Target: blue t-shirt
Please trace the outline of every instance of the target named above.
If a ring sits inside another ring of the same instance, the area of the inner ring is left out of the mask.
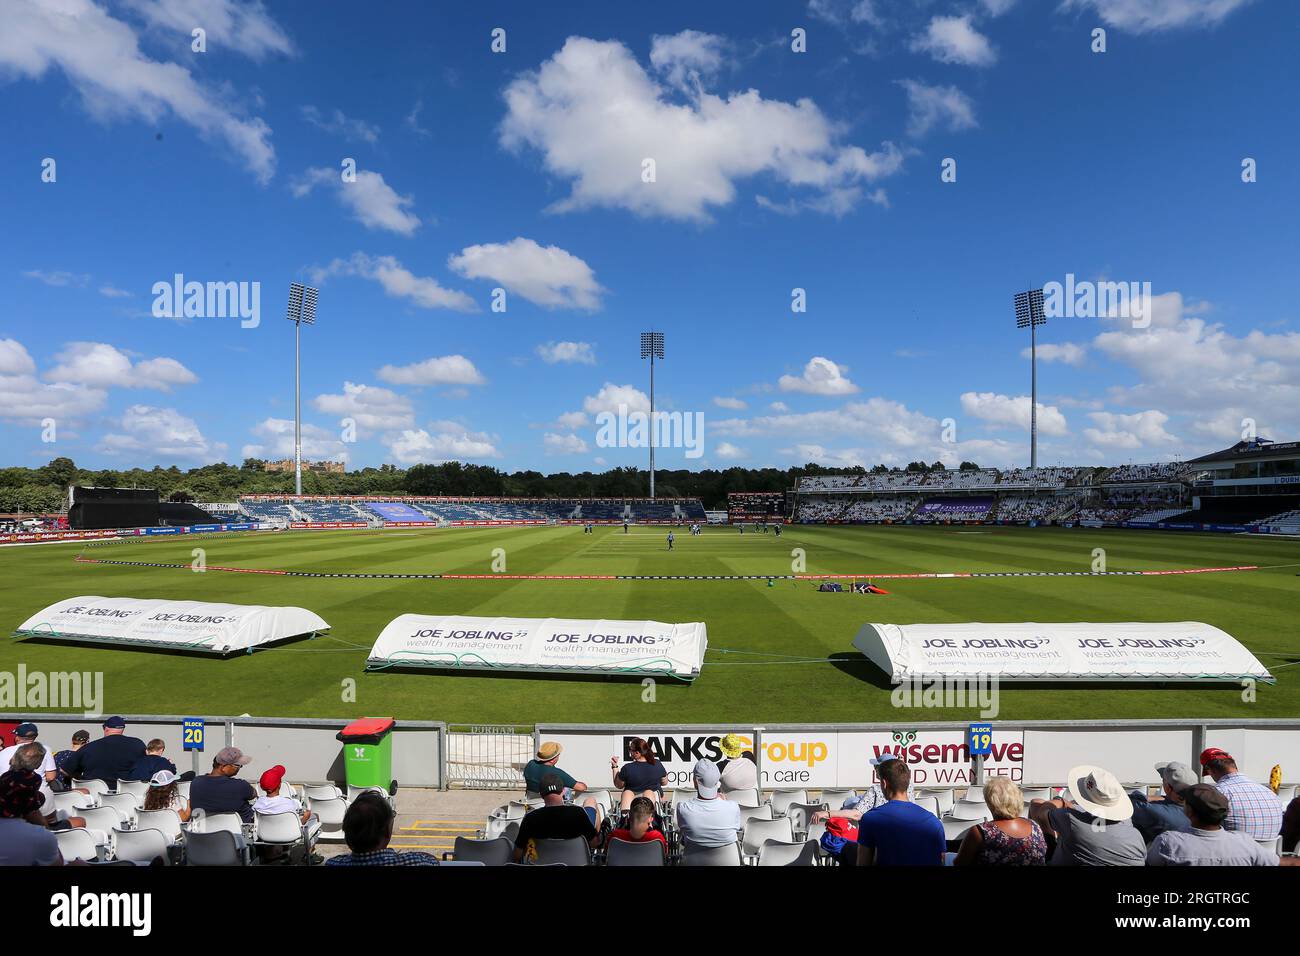
[[[125,775],[124,779],[135,781],[147,782],[159,771],[166,770],[172,773],[177,773],[175,764],[163,756],[154,754],[146,754],[134,762],[129,774]]]
[[[945,832],[941,820],[917,804],[905,801],[891,800],[862,816],[859,822],[858,844],[874,849],[876,866],[942,866],[947,846]]]

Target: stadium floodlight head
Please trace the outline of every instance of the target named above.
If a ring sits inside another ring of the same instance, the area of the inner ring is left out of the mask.
[[[295,323],[295,495],[302,495],[301,456],[300,360],[300,329],[302,324],[314,325],[318,293],[318,289],[294,282],[290,286],[286,318]]]
[[[662,360],[664,356],[664,332],[649,331],[641,333],[640,339],[641,345],[641,359],[650,358],[650,407],[649,430],[650,434],[649,447],[649,496],[652,501],[655,496],[655,466],[654,461],[655,439],[654,394],[654,366],[656,358]]]
[[[1046,323],[1044,308],[1044,294],[1041,288],[1014,294],[1014,304],[1017,328],[1030,328],[1031,335],[1031,468],[1037,468],[1037,442],[1036,413],[1037,409],[1036,388],[1036,327]]]
[[[660,332],[642,332],[641,337],[641,359],[656,357],[660,359],[664,359],[664,334]]]

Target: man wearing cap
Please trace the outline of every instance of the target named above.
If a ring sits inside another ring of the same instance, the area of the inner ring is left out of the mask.
[[[1031,807],[1031,819],[1038,822],[1049,842],[1049,849],[1055,845],[1047,864],[1055,866],[1143,866],[1147,850],[1144,840],[1132,823],[1134,806],[1118,779],[1106,769],[1089,765],[1073,767],[1068,773],[1066,791],[1072,803],[1058,798],[1047,801],[1036,801]]]
[[[1209,784],[1197,783],[1184,789],[1181,794],[1191,829],[1185,832],[1167,831],[1156,838],[1147,852],[1146,863],[1151,866],[1279,866],[1279,857],[1244,833],[1225,829],[1224,824],[1230,812],[1230,800],[1219,788]]]
[[[1155,769],[1162,779],[1164,799],[1149,800],[1144,789],[1132,791],[1129,796],[1133,806],[1132,822],[1148,846],[1162,833],[1168,831],[1188,831],[1191,825],[1183,808],[1181,791],[1199,782],[1198,777],[1186,764],[1174,761],[1155,765]]]
[[[14,733],[16,742],[13,746],[0,750],[0,773],[10,770],[13,759],[20,747],[30,744],[36,743],[39,733],[38,726],[30,722],[23,722],[16,727]],[[41,791],[44,796],[46,812],[53,811],[53,796],[50,786],[57,777],[57,768],[53,757],[46,748],[41,748],[45,750],[39,767],[31,767],[41,779]]]
[[[30,770],[11,770],[0,775],[0,866],[47,866],[63,864],[56,837],[43,826],[41,784],[39,776]]]
[[[535,855],[534,841],[544,839],[562,840],[583,837],[593,849],[599,842],[599,814],[592,799],[587,807],[569,805],[564,802],[565,787],[559,775],[551,772],[541,780],[540,791],[544,805],[527,813],[521,821],[515,844],[514,858],[517,863],[527,855],[531,858]]]
[[[727,846],[737,843],[742,823],[740,807],[720,796],[721,773],[715,763],[707,759],[699,759],[692,770],[697,795],[676,807],[678,826],[687,851]]]
[[[581,793],[587,791],[587,786],[584,782],[578,781],[556,765],[562,752],[561,744],[548,740],[540,745],[534,759],[529,761],[523,769],[526,793],[531,799],[540,795],[542,779],[549,774],[554,774],[559,777],[564,787],[576,793]]]
[[[145,752],[145,745],[141,739],[125,735],[126,722],[121,716],[112,716],[103,722],[104,736],[87,744],[68,758],[63,768],[72,778],[91,779],[101,779],[111,788],[116,789],[118,778],[127,778],[133,765]]]
[[[1255,840],[1272,840],[1281,833],[1283,809],[1280,799],[1268,788],[1252,780],[1240,772],[1233,757],[1220,748],[1208,748],[1200,755],[1201,773],[1212,777],[1216,786],[1228,799],[1229,811],[1223,825],[1226,830],[1243,832]]]
[[[72,735],[70,749],[54,752],[54,759],[58,773],[56,783],[52,786],[55,790],[60,792],[69,790],[71,786],[71,775],[67,773],[65,766],[71,756],[82,749],[90,740],[89,732],[85,730],[78,730]]]
[[[240,769],[250,763],[252,758],[236,747],[224,747],[214,757],[212,771],[208,774],[195,777],[190,786],[191,811],[203,810],[206,814],[223,813],[238,813],[244,822],[250,823],[254,821],[252,803],[257,796],[252,786],[247,781],[236,779]]]
[[[309,853],[321,826],[319,818],[310,811],[303,808],[299,801],[290,796],[282,795],[283,781],[287,769],[281,765],[276,765],[263,773],[258,782],[263,794],[257,798],[253,805],[254,814],[294,813],[307,829],[308,848]]]

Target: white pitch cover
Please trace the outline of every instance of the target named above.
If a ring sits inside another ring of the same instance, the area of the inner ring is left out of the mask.
[[[505,671],[650,675],[663,673],[689,682],[699,676],[707,643],[705,623],[670,624],[652,621],[503,618],[404,614],[394,619],[381,632],[370,653],[366,668],[373,670],[396,666]]]
[[[298,607],[277,607],[189,601],[81,596],[60,601],[34,614],[15,631],[19,637],[61,638],[76,641],[188,650],[225,655],[293,637],[327,631],[330,626],[314,612]]]
[[[1239,681],[1247,678],[1274,684],[1273,676],[1244,646],[1220,628],[1201,622],[1068,623],[864,624],[852,644],[897,683],[921,679],[996,677],[1000,680],[1051,681]]]

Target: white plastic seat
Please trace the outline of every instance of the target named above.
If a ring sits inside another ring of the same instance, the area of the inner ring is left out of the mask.
[[[1041,800],[1048,800],[1051,796],[1051,787],[1027,787],[1021,789],[1025,803],[1028,804],[1036,799]]]
[[[503,817],[489,819],[484,834],[486,840],[501,838],[509,840],[512,847],[519,834],[520,821],[507,819]]]
[[[606,865],[616,867],[661,867],[665,865],[664,845],[657,840],[634,842],[615,838],[609,841],[606,854]]]
[[[804,803],[798,803],[790,806],[787,810],[785,816],[790,819],[796,840],[803,839],[809,828],[809,822],[813,814],[826,808],[824,804]]]
[[[773,817],[779,817],[785,816],[790,806],[794,804],[806,804],[808,800],[807,790],[802,789],[795,790],[777,790],[772,793],[768,802],[773,807]]]
[[[589,798],[594,799],[599,807],[607,814],[611,811],[612,807],[610,791],[605,790],[586,791],[579,795],[575,794],[575,802],[580,804]]]
[[[284,845],[291,845],[306,841],[306,835],[299,814],[291,811],[284,811],[270,814],[255,813],[254,834],[257,842]]]
[[[67,792],[57,792],[53,794],[54,800],[53,807],[54,811],[63,813],[67,815],[80,815],[81,809],[99,806],[96,794],[85,794],[75,791]],[[48,810],[48,806],[42,810]]]
[[[817,866],[818,844],[810,842],[784,842],[768,838],[759,849],[757,865],[761,867],[772,866]]]
[[[117,792],[120,794],[131,794],[136,798],[138,807],[142,807],[150,786],[149,782],[145,781],[123,780],[118,780]]]
[[[781,818],[774,820],[753,819],[747,822],[743,834],[741,852],[745,859],[756,859],[765,840],[774,840],[788,843],[794,841],[793,830],[789,818]]]
[[[934,797],[937,802],[939,815],[947,814],[956,803],[954,790],[950,788],[943,789],[919,790],[913,793],[913,799],[918,799],[922,797]]]
[[[742,827],[747,826],[751,820],[769,821],[773,819],[773,813],[771,805],[766,804],[758,807],[740,809],[741,823]]]
[[[922,797],[917,797],[914,802],[919,806],[927,810],[935,816],[940,818],[941,814],[937,797],[931,796],[926,796]]]
[[[757,789],[747,789],[745,790],[734,790],[727,793],[726,798],[727,800],[735,803],[742,808],[756,808],[763,805],[760,793]]]
[[[73,789],[83,789],[87,790],[92,794],[114,792],[103,779],[96,778],[78,779],[74,778],[72,783]]]
[[[179,840],[183,832],[180,817],[176,810],[170,809],[159,809],[157,810],[140,810],[137,814],[136,828],[141,830],[152,829],[161,832],[168,846]]]
[[[1280,835],[1274,838],[1264,839],[1256,838],[1255,842],[1263,848],[1280,857],[1283,851],[1283,837]]]
[[[72,828],[66,830],[54,831],[58,844],[60,852],[65,862],[73,860],[95,861],[98,859],[97,842],[93,834],[85,828]]]
[[[139,803],[133,794],[125,792],[109,793],[99,795],[100,807],[110,807],[118,811],[123,817],[126,823],[133,827],[136,825],[137,813],[139,809]]]
[[[343,797],[343,793],[338,788],[332,784],[317,785],[309,784],[303,784],[302,789],[304,797],[309,800],[326,800]]]
[[[238,813],[228,812],[209,814],[197,810],[190,820],[190,829],[200,832],[217,832],[223,830],[242,837],[244,832],[242,820]]]
[[[106,834],[114,828],[125,827],[126,821],[121,813],[112,807],[96,807],[94,808],[84,808],[76,810],[74,815],[81,817],[85,822],[85,827],[88,829],[101,831]]]
[[[346,803],[341,795],[325,799],[312,798],[309,794],[306,799],[308,807],[317,817],[321,824],[320,839],[339,840],[343,839],[342,830],[342,823],[347,807]]]
[[[857,791],[851,789],[834,788],[821,790],[821,801],[827,805],[829,809],[834,810],[842,808],[844,802],[848,799],[858,797]]]
[[[116,828],[110,831],[110,851],[113,859],[133,861],[140,863],[149,863],[161,857],[165,865],[170,865],[166,842],[162,833],[156,829],[124,830]]]

